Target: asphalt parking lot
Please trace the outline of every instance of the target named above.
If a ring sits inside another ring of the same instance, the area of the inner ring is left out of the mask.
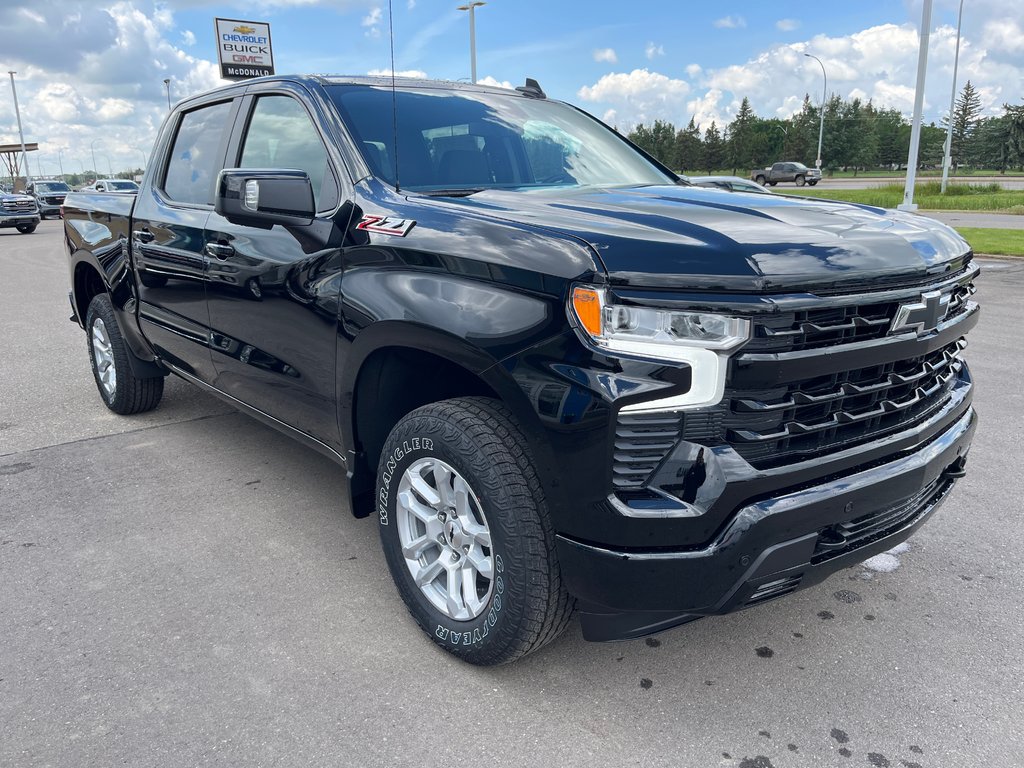
[[[609,645],[583,643],[577,623],[556,643],[514,665],[496,669],[469,668],[440,651],[413,625],[389,580],[372,520],[354,520],[342,505],[342,472],[329,461],[173,378],[158,410],[140,417],[117,418],[101,405],[89,370],[83,332],[67,321],[67,277],[59,221],[45,221],[33,236],[0,231],[0,766],[431,766],[435,765],[769,767],[868,765],[919,768],[1021,765],[1024,689],[1024,579],[1022,575],[1022,346],[1019,341],[1024,262],[985,261],[978,297],[985,311],[967,352],[977,383],[976,406],[982,418],[966,477],[934,519],[910,540],[909,550],[871,570],[860,565],[789,598],[725,617],[703,620],[649,639]]]

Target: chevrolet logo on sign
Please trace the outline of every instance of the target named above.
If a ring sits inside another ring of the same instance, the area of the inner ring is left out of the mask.
[[[244,35],[250,35],[256,32],[255,28],[243,25],[232,28],[234,32]]]
[[[951,298],[949,294],[944,295],[939,291],[922,293],[920,302],[904,304],[900,305],[892,324],[890,332],[894,334],[906,331],[914,331],[919,335],[934,330],[945,317],[948,311]]]

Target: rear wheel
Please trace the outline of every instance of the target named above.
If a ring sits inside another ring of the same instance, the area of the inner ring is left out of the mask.
[[[17,231],[23,234],[31,234],[36,230],[37,226],[36,224],[25,224],[23,225],[17,225],[16,227]]]
[[[814,186],[819,182],[816,180],[811,180],[813,181],[808,181],[808,184],[813,187]]]
[[[152,378],[140,378],[134,375],[129,359],[131,354],[120,332],[109,295],[105,293],[94,296],[89,306],[86,319],[86,327],[90,360],[95,381],[102,399],[109,409],[121,415],[130,415],[151,410],[158,405],[163,394],[164,380],[163,376]]]
[[[395,426],[384,447],[378,468],[377,497],[380,535],[386,560],[399,592],[415,621],[441,647],[471,664],[494,665],[511,662],[555,639],[565,628],[571,615],[572,601],[562,584],[554,549],[554,537],[543,492],[526,441],[504,405],[488,398],[461,398],[427,405],[410,413]]]
[[[796,186],[801,187],[805,185],[805,177],[802,175],[798,175],[795,179]]]
[[[755,178],[755,182],[760,185],[764,186],[766,181],[765,177],[763,175],[759,175]]]

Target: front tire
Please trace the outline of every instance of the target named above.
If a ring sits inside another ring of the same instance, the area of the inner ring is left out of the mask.
[[[804,187],[806,179],[803,175],[798,175],[795,179],[795,184],[799,187]]]
[[[134,375],[129,359],[131,354],[121,334],[109,295],[104,293],[94,297],[90,303],[86,318],[86,328],[90,361],[95,381],[101,397],[108,408],[121,415],[131,415],[151,410],[159,404],[163,394],[164,380],[162,376],[151,378],[140,378]]]
[[[407,414],[393,429],[383,449],[378,469],[377,498],[380,537],[387,563],[400,594],[414,619],[436,644],[469,663],[488,666],[511,662],[549,643],[566,628],[574,606],[562,583],[544,494],[525,439],[508,410],[499,402],[488,398],[461,398],[430,404]]]
[[[30,234],[36,231],[37,225],[35,224],[31,224],[29,225],[17,225],[16,228],[19,233],[24,234]]]

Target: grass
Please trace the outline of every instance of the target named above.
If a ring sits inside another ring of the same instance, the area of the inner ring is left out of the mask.
[[[958,227],[957,231],[966,239],[976,253],[983,254],[1018,256],[1024,256],[1024,230],[1012,229],[999,229]]]
[[[930,181],[916,185],[914,201],[922,210],[943,210],[976,211],[1017,214],[1024,214],[1024,190],[1005,190],[995,183],[983,184],[950,184],[945,195],[940,194],[940,183]],[[829,189],[827,179],[817,187],[787,188],[783,193],[860,203],[886,208],[894,208],[903,201],[903,184],[896,184],[864,189]]]

